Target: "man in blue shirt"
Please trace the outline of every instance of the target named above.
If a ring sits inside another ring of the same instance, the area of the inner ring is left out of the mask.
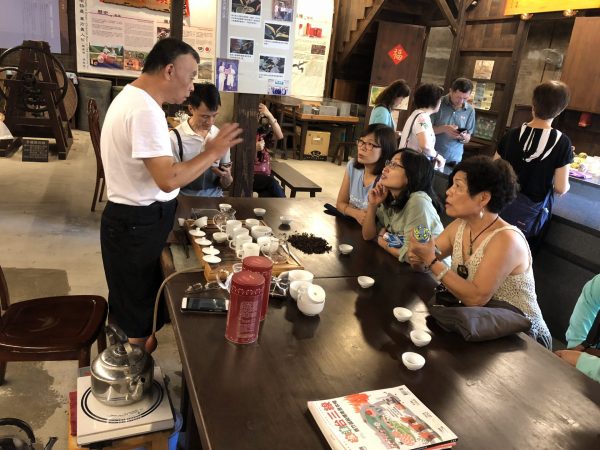
[[[431,115],[431,120],[436,137],[435,150],[439,153],[446,159],[447,164],[461,162],[465,143],[469,142],[474,131],[475,127],[475,112],[473,108],[467,101],[473,88],[472,82],[465,78],[458,78],[453,82],[448,94],[442,97],[441,104],[438,112]]]

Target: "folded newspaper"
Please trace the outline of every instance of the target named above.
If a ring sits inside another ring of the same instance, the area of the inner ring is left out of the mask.
[[[440,449],[454,446],[458,437],[414,395],[405,385],[397,387],[358,393],[332,399],[308,402],[308,407],[333,450],[411,449]]]

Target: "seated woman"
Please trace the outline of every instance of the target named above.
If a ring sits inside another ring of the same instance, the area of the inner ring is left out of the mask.
[[[396,139],[394,131],[385,125],[381,124],[373,124],[368,126],[361,136],[357,141],[358,151],[357,158],[348,161],[336,203],[337,210],[347,216],[352,217],[361,225],[365,217],[368,203],[367,196],[369,191],[375,184],[384,167],[385,161],[390,159],[396,148]]]
[[[450,186],[446,193],[446,215],[456,218],[438,238],[423,244],[411,237],[409,249],[409,260],[413,266],[425,264],[425,268],[466,306],[483,306],[491,299],[502,300],[520,309],[532,324],[529,334],[546,348],[551,348],[552,340],[537,302],[530,249],[521,231],[502,220],[497,214],[516,197],[517,185],[516,176],[509,163],[483,156],[476,156],[460,162],[450,176]],[[452,257],[451,269],[441,262],[439,258],[448,256]],[[441,255],[436,256],[436,246]]]
[[[406,261],[409,241],[405,236],[410,236],[414,228],[420,225],[426,225],[431,231],[436,236],[442,233],[443,229],[438,213],[442,209],[433,191],[432,184],[434,174],[432,165],[423,154],[410,149],[395,151],[391,161],[387,161],[379,182],[368,194],[368,206],[365,220],[362,225],[362,232],[364,240],[370,240],[376,238],[379,245],[402,262]]]
[[[420,86],[416,89],[413,97],[415,109],[407,119],[403,128],[399,148],[411,148],[419,151],[423,153],[434,162],[436,167],[441,168],[445,165],[445,158],[435,150],[436,137],[433,128],[430,116],[434,113],[438,112],[441,104],[441,99],[444,92],[441,87],[433,84],[425,84]]]
[[[575,367],[584,374],[600,383],[600,343],[591,341],[586,342],[597,317],[600,313],[600,275],[595,275],[584,287],[571,316],[569,326],[566,335],[569,349],[557,351],[556,354],[565,361]]]
[[[278,122],[273,115],[264,104],[259,103],[259,125],[256,136],[256,153],[254,165],[253,191],[257,193],[259,197],[285,197],[284,190],[271,173],[270,159],[269,150],[273,145],[275,141],[283,138],[283,133]]]

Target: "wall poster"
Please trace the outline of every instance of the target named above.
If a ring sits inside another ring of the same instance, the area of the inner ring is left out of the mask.
[[[294,43],[294,5],[297,0],[219,0],[218,38],[216,44],[217,66],[215,70],[215,77],[219,90],[244,93],[284,95],[289,94],[292,75],[292,66]],[[235,71],[235,79],[230,78]]]
[[[299,96],[314,96],[319,97],[323,96],[332,29],[333,11],[334,7],[333,0],[297,0],[297,14],[295,32],[295,41],[293,57],[292,78],[292,94]]]
[[[75,0],[77,48],[77,68],[78,72],[135,78],[140,75],[145,58],[155,43],[159,40],[169,36],[170,32],[168,5],[163,1],[112,0],[108,1],[94,0]],[[185,2],[187,16],[184,17],[183,40],[195,48],[200,57],[196,81],[214,81],[216,0],[200,2]]]

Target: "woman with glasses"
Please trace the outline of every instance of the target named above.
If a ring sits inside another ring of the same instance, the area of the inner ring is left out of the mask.
[[[371,190],[382,171],[386,160],[390,159],[396,148],[396,139],[394,131],[390,128],[381,124],[372,124],[366,129],[357,142],[358,150],[356,159],[352,159],[347,163],[346,170],[338,195],[336,203],[337,210],[343,214],[354,218],[359,224],[363,223],[366,213],[368,202],[367,198],[369,190]]]
[[[423,266],[466,306],[484,306],[492,299],[504,301],[520,309],[532,324],[529,334],[546,348],[551,348],[551,336],[538,305],[532,268],[532,256],[527,242],[521,231],[500,218],[499,213],[505,206],[515,199],[518,185],[516,175],[508,162],[501,160],[494,161],[487,156],[476,156],[460,162],[450,176],[450,186],[446,193],[446,215],[456,218],[437,238],[426,243],[419,243],[412,237],[410,241],[409,260],[412,266]],[[451,267],[446,266],[440,259],[447,256],[453,257]]]
[[[436,137],[433,128],[430,116],[434,113],[438,112],[441,104],[441,99],[444,93],[443,89],[439,86],[432,84],[425,84],[418,87],[415,91],[413,99],[415,109],[407,119],[403,128],[400,141],[399,148],[413,148],[423,153],[434,163],[437,168],[443,168],[445,161],[444,157],[435,150]]]
[[[433,235],[439,235],[444,230],[438,213],[441,207],[433,190],[432,183],[434,174],[432,165],[424,155],[414,150],[407,149],[396,151],[391,159],[385,162],[385,167],[378,183],[369,193],[366,217],[362,225],[362,233],[365,240],[377,239],[377,243],[389,253],[396,257],[402,262],[407,261],[408,239],[414,228],[420,225],[428,226]]]

